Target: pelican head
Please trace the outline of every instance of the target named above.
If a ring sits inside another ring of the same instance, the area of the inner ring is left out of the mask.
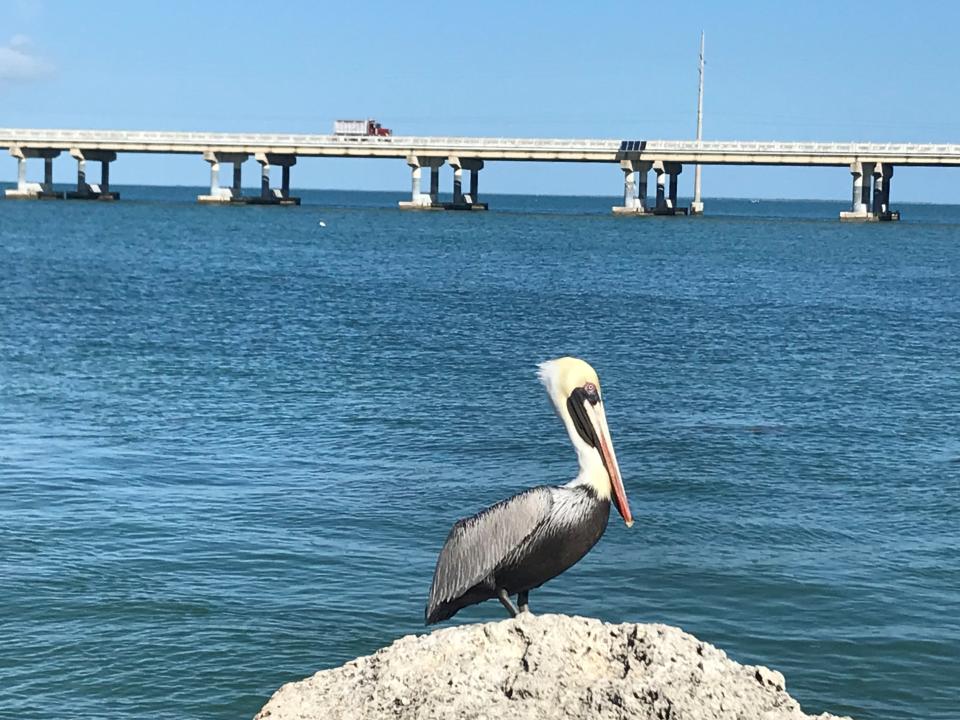
[[[578,455],[580,472],[573,484],[590,484],[601,499],[612,500],[628,527],[632,526],[633,521],[606,421],[599,380],[595,371],[586,361],[571,357],[563,357],[539,364],[539,377],[546,389],[558,415],[562,419]]]

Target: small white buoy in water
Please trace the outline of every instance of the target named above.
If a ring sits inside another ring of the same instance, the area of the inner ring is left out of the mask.
[[[319,226],[322,227],[326,227],[326,224],[323,220],[319,221]]]

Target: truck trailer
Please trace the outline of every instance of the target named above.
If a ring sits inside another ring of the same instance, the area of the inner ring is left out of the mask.
[[[384,128],[381,124],[373,119],[368,119],[364,120],[334,120],[334,135],[345,136],[367,136],[384,137],[392,135],[392,131],[388,128]]]

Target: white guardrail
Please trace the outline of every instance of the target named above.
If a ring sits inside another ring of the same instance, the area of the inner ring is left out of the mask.
[[[198,147],[219,150],[259,148],[278,150],[286,148],[348,151],[354,149],[399,153],[435,150],[439,153],[470,150],[487,153],[542,153],[554,156],[568,154],[576,156],[602,155],[614,161],[624,141],[599,139],[519,138],[428,136],[346,136],[311,134],[280,134],[44,129],[0,129],[0,147],[30,146],[67,149],[94,145],[121,151],[164,152],[196,152]],[[960,144],[863,143],[750,141],[636,140],[629,142],[630,147],[642,145],[641,153],[649,157],[658,154],[680,154],[736,162],[737,158],[769,156],[779,158],[799,157],[824,159],[857,157],[898,158],[905,162],[929,160],[945,164],[960,164]]]
[[[348,145],[439,147],[454,147],[513,148],[583,151],[617,151],[620,140],[468,137],[394,136],[383,137],[367,136],[288,134],[184,132],[90,130],[0,129],[0,143],[7,145],[48,142],[55,146],[90,143],[103,144],[116,143],[120,145],[208,145],[212,146],[333,147]]]

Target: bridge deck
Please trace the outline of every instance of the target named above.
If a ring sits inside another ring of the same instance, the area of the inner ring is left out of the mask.
[[[855,162],[880,162],[898,165],[933,166],[960,166],[960,144],[906,144],[712,141],[635,141],[625,145],[621,140],[537,138],[440,137],[418,136],[368,137],[324,135],[84,130],[0,129],[0,148],[106,150],[119,152],[192,154],[208,152],[296,154],[302,156],[389,158],[453,156],[493,160],[563,162],[616,162],[624,158],[624,147],[643,147],[628,154],[634,159],[713,165],[788,165],[843,166]]]

